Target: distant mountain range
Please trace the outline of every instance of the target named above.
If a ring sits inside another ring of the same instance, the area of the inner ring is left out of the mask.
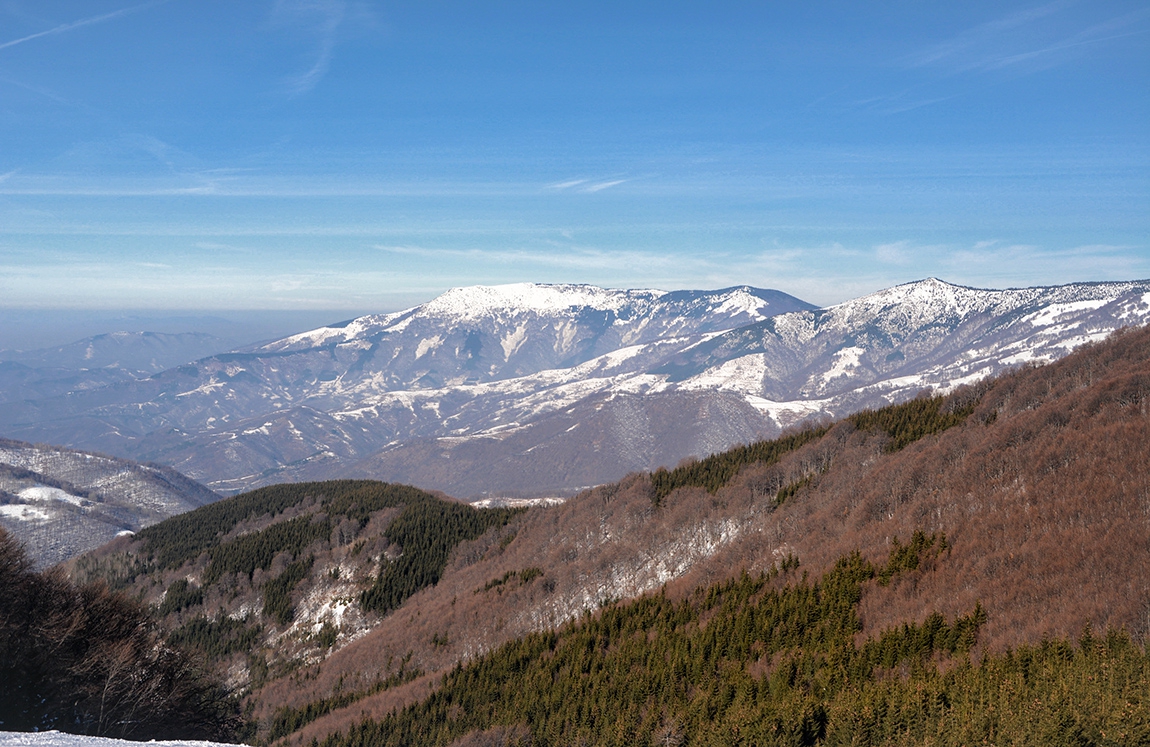
[[[455,289],[427,303],[395,314],[366,316],[246,349],[210,356],[138,379],[0,402],[0,419],[8,436],[87,448],[170,465],[224,493],[278,482],[355,476],[407,482],[461,496],[561,493],[772,435],[803,420],[831,417],[912,397],[926,387],[945,391],[1026,362],[1053,360],[1120,327],[1145,324],[1150,317],[1150,281],[1090,283],[1044,288],[981,291],[930,279],[899,286],[822,310],[778,291],[742,287],[713,291],[608,290],[591,286],[526,284]]]
[[[205,333],[169,333],[120,331],[96,335],[65,345],[33,350],[0,350],[0,402],[40,399],[137,380],[181,364],[228,350],[229,346],[224,340]]]

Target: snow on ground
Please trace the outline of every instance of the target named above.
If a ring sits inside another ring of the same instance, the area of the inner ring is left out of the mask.
[[[761,319],[768,318],[762,311],[770,306],[768,302],[752,294],[745,288],[738,288],[723,300],[722,304],[715,310],[717,314],[726,314],[732,317],[742,314]]]
[[[142,744],[147,744],[165,747],[228,747],[222,743],[188,740],[141,742],[90,736],[68,734],[52,730],[52,731],[34,733],[16,732],[0,732],[0,747],[137,747]]]
[[[496,286],[474,286],[452,289],[422,306],[423,312],[434,315],[447,315],[473,319],[499,312],[529,310],[539,313],[556,313],[586,307],[604,310],[618,310],[630,302],[651,302],[666,294],[666,291],[648,290],[615,291],[587,285],[549,285],[529,283],[520,283]]]
[[[566,498],[560,497],[517,498],[497,497],[495,498],[487,498],[471,502],[470,505],[475,508],[524,508],[536,506],[548,507],[559,505],[565,502]]]
[[[744,400],[758,411],[771,417],[780,428],[785,428],[809,417],[819,414],[832,400],[826,399],[799,400],[784,402],[778,402],[751,395],[745,395]]]
[[[18,504],[11,505],[0,505],[0,515],[23,521],[45,521],[51,518],[51,514],[46,510],[35,506]]]
[[[27,501],[49,501],[56,500],[66,502],[82,507],[85,503],[84,499],[69,493],[59,488],[44,486],[34,486],[22,490],[18,492],[19,497]]]
[[[759,395],[763,388],[763,381],[767,373],[766,354],[758,353],[743,356],[726,361],[720,365],[711,368],[684,381],[678,388],[687,391],[708,390],[733,391],[749,395]]]
[[[1038,311],[1023,317],[1023,321],[1028,321],[1035,326],[1047,326],[1051,325],[1062,316],[1073,312],[1097,309],[1109,303],[1109,299],[1101,299],[1062,303],[1053,303]]]
[[[866,353],[866,349],[859,347],[846,347],[834,353],[834,360],[830,369],[821,375],[824,384],[828,384],[834,379],[849,375],[859,367],[862,355]]]

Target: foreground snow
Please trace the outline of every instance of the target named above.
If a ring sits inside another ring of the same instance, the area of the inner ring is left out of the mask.
[[[231,747],[213,742],[189,740],[137,742],[99,737],[68,734],[56,731],[34,733],[14,732],[0,732],[0,747],[125,747],[143,744],[160,745],[167,747]]]

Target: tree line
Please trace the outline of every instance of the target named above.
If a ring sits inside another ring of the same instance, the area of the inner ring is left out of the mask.
[[[654,492],[653,500],[657,506],[675,489],[688,486],[701,487],[713,494],[732,480],[741,469],[752,464],[772,465],[787,454],[809,443],[823,438],[831,429],[827,425],[808,428],[773,439],[737,446],[726,451],[686,463],[669,470],[662,467],[651,473],[650,478]],[[885,448],[893,453],[926,436],[938,433],[962,423],[975,409],[978,399],[967,397],[954,400],[941,396],[923,397],[904,403],[873,410],[863,410],[844,419],[859,430],[880,431],[890,436]],[[792,491],[781,498],[791,497]]]

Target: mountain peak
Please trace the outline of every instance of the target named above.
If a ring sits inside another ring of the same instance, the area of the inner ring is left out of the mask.
[[[832,306],[828,308],[853,314],[857,312],[870,313],[894,306],[904,307],[908,312],[923,312],[929,309],[931,314],[945,312],[962,316],[984,305],[1000,295],[1001,291],[982,291],[959,285],[952,284],[934,277],[901,284]]]

